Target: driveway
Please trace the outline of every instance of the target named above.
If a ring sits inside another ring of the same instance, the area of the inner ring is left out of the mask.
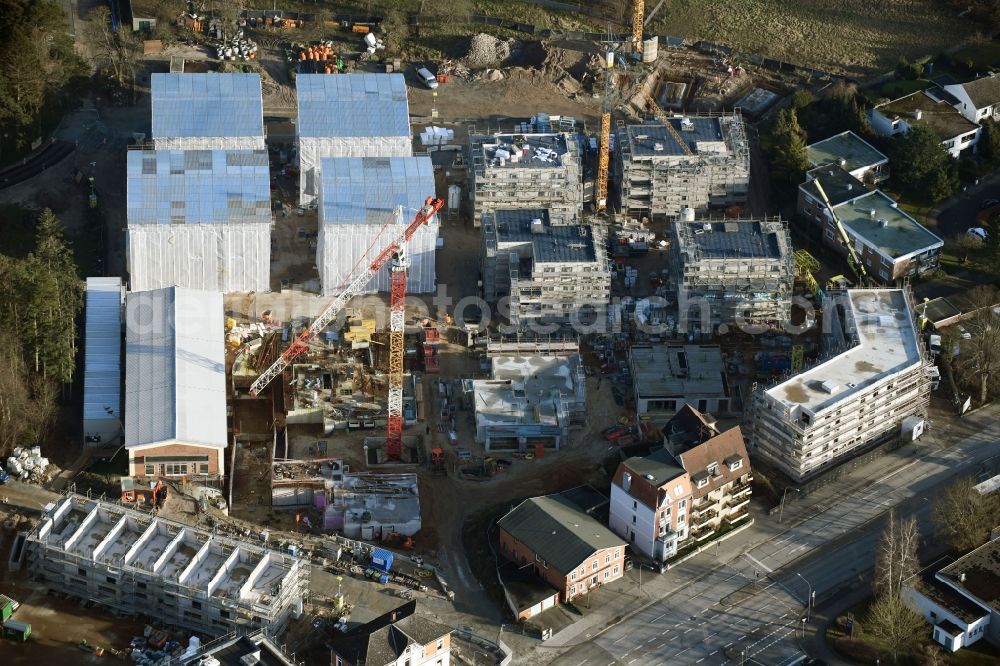
[[[938,209],[936,215],[932,212],[928,217],[935,217],[937,221],[937,234],[946,239],[965,233],[970,227],[976,226],[975,222],[982,202],[988,199],[1000,199],[1000,175],[996,175],[991,178],[985,179],[977,186],[970,187],[966,192],[958,194],[947,201]]]

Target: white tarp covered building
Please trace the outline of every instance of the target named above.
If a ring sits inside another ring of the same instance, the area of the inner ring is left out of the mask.
[[[185,476],[191,474],[224,474],[224,453],[227,443],[227,425],[223,298],[221,293],[177,288],[128,293],[126,301],[125,445],[129,453],[129,474],[137,476]]]
[[[173,286],[226,292],[267,291],[270,287],[270,256],[271,212],[268,158],[266,151],[155,150],[151,151],[130,151],[127,156],[128,264],[131,290],[138,291]]]
[[[322,159],[317,254],[317,260],[323,293],[327,295],[337,292],[348,280],[359,263],[371,262],[400,231],[399,224],[408,225],[427,198],[436,195],[432,163],[428,156],[375,158],[371,157],[326,158]],[[436,291],[435,253],[439,222],[436,216],[416,233],[407,245],[408,269],[407,290],[411,293],[426,293]],[[388,265],[369,286],[369,292],[379,291],[388,292],[391,283]],[[400,217],[395,212],[398,206],[404,207]]]
[[[406,157],[412,155],[412,140],[405,82],[402,74],[383,74],[361,73],[331,76],[322,74],[302,74],[297,77],[298,121],[297,125],[300,165],[300,204],[312,204],[318,195],[320,162],[324,157]]]
[[[230,149],[265,150],[261,78],[259,74],[243,73],[154,73],[151,77],[152,136],[156,149]]]
[[[83,432],[85,444],[89,446],[102,446],[117,445],[121,430],[121,353],[123,292],[121,279],[117,277],[91,277],[86,280],[85,310]]]

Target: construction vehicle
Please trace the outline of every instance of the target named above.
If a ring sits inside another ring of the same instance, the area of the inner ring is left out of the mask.
[[[411,222],[390,242],[378,254],[365,269],[352,273],[350,280],[316,318],[275,362],[255,380],[250,389],[250,395],[256,396],[287,368],[293,360],[307,351],[311,343],[337,316],[354,296],[360,293],[383,268],[392,262],[390,288],[390,314],[388,422],[385,452],[389,459],[400,460],[402,452],[404,333],[407,265],[405,249],[408,242],[420,227],[427,223],[444,205],[444,199],[428,197]]]
[[[443,449],[436,447],[431,450],[430,455],[431,453],[430,459],[432,472],[437,475],[442,475],[446,474],[446,464]]]
[[[818,192],[834,223],[842,242],[848,250],[848,263],[859,282],[865,283],[869,277],[851,239],[835,211],[823,187],[818,179],[814,179],[813,182]]]
[[[672,125],[670,119],[660,106],[654,97],[648,93],[644,94],[656,116],[664,126],[667,131],[677,143],[682,151],[687,156],[694,156],[693,152],[683,138]]]

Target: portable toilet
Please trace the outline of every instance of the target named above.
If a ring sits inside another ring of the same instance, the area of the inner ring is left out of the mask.
[[[394,556],[392,552],[381,548],[373,548],[371,556],[371,562],[372,568],[382,572],[387,573],[392,569]]]
[[[26,641],[31,633],[31,627],[30,623],[26,623],[13,620],[8,620],[3,623],[3,633],[5,637],[18,641]]]
[[[14,600],[1,594],[0,596],[0,623],[6,622],[12,615],[15,609],[15,604]]]

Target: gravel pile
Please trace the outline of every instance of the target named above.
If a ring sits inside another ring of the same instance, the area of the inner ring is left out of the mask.
[[[478,33],[471,40],[470,49],[464,60],[467,66],[473,68],[479,68],[499,64],[510,57],[515,40],[501,40],[488,34]]]

